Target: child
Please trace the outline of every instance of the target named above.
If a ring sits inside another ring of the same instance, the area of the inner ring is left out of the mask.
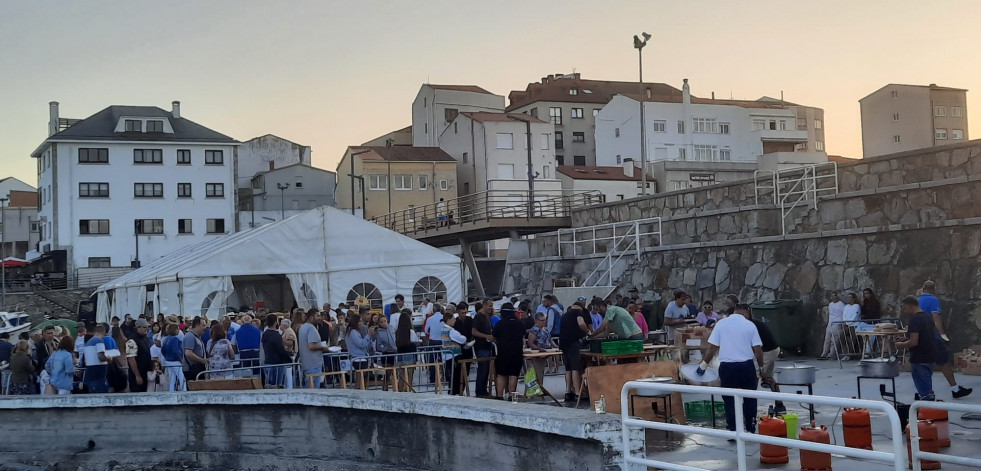
[[[152,366],[152,370],[148,372],[148,385],[147,392],[163,392],[167,391],[169,382],[167,377],[162,368],[161,363],[157,360],[153,360]]]

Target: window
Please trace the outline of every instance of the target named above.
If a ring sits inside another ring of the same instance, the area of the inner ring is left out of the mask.
[[[142,121],[138,120],[125,120],[125,132],[142,132]]]
[[[177,183],[177,198],[186,198],[192,196],[192,183]]]
[[[618,165],[622,164],[622,158],[620,154],[616,155],[615,160],[616,164]]]
[[[299,180],[294,183],[294,187],[300,189],[298,188],[303,188],[303,184],[302,180]],[[298,176],[297,179],[303,178]]]
[[[803,143],[799,143],[795,145],[795,151],[807,151],[807,143],[805,142]]]
[[[109,183],[79,183],[79,198],[109,197]]]
[[[753,119],[753,129],[756,131],[760,131],[765,129],[766,125],[766,121],[762,119]]]
[[[719,152],[719,160],[722,161],[730,161],[731,159],[731,150],[729,149],[720,149]]]
[[[134,149],[134,164],[162,164],[162,149]]]
[[[111,268],[111,257],[88,257],[88,268]]]
[[[163,219],[138,219],[134,221],[136,233],[142,235],[163,234]]]
[[[716,146],[706,145],[694,145],[693,152],[693,160],[698,161],[711,161],[715,160],[714,157]]]
[[[824,151],[824,142],[822,141],[815,141],[815,150],[818,151]]]
[[[427,276],[418,280],[413,287],[412,296],[413,305],[417,306],[422,303],[423,298],[427,297],[432,300],[436,300],[447,297],[447,289],[445,285],[438,277]]]
[[[498,179],[507,180],[514,180],[514,164],[498,164],[498,172],[497,170]]]
[[[823,121],[818,119],[815,119],[814,122],[814,128],[817,129],[823,129]]]
[[[109,234],[110,227],[108,219],[84,219],[80,220],[79,229],[79,234],[84,235],[88,235]]]
[[[459,113],[458,109],[452,108],[445,108],[444,111],[444,118],[447,123],[452,122],[455,120]]]
[[[469,194],[470,192],[470,183],[468,182],[464,182],[464,194]]]
[[[453,122],[453,124],[454,134],[458,134],[458,122]]]
[[[424,123],[424,133],[428,134],[428,123]]]
[[[191,165],[191,150],[177,150],[177,159],[176,163],[179,165]]]
[[[555,125],[562,125],[562,111],[560,107],[550,107],[549,112],[550,122]]]
[[[212,165],[223,165],[223,151],[219,150],[205,150],[205,164]]]
[[[946,107],[941,105],[942,106],[935,106],[935,116],[938,117],[945,117],[946,115]]]
[[[418,178],[418,186],[420,190],[427,190],[429,187],[428,176],[426,175],[419,175]]]
[[[214,219],[207,219],[206,223],[207,225],[206,231],[210,234],[221,234],[225,233],[225,219],[216,218]]]
[[[551,177],[550,171],[550,167],[546,164],[543,168],[542,178],[546,179],[550,179]]]
[[[947,130],[944,128],[939,128],[935,130],[935,139],[938,140],[946,140],[947,138]]]
[[[581,155],[577,155],[579,156],[574,156],[574,165],[577,166],[585,166],[586,164],[586,157]]]
[[[556,163],[559,167],[560,166],[564,165],[564,156],[562,155],[556,155]]]
[[[583,132],[573,132],[573,142],[576,143],[584,143],[585,141],[585,133]]]
[[[541,150],[547,150],[550,148],[550,144],[551,138],[548,133],[542,133],[541,136]]]
[[[134,183],[134,197],[139,197],[148,198],[150,197],[163,198],[163,183]]]
[[[963,130],[959,129],[952,129],[951,132],[951,139],[956,140],[961,140],[964,138],[964,134]]]
[[[717,126],[716,119],[706,118],[692,118],[693,123],[692,132],[695,133],[717,133]]]
[[[192,227],[192,219],[178,219],[178,234],[193,234]]]
[[[616,197],[617,200],[623,200],[625,199],[625,195],[621,194],[617,194]]]
[[[678,150],[678,159],[683,161],[687,159],[686,150],[686,148],[682,147],[681,146]]]
[[[652,131],[662,133],[666,132],[666,121],[662,120],[654,120],[652,123]]]
[[[224,187],[223,183],[206,183],[206,197],[211,198],[224,198]]]
[[[415,205],[408,205],[407,210],[408,216],[408,220],[411,222],[415,220],[416,218],[416,210]]]
[[[783,131],[787,130],[787,122],[784,120],[780,120],[779,123],[779,129]],[[816,128],[818,127],[816,126],[815,126]]]
[[[582,119],[583,117],[583,108],[572,108],[570,114],[572,119]]]
[[[464,152],[462,156],[462,162],[464,163],[468,163],[468,153],[466,152]]]
[[[797,130],[806,130],[807,128],[807,122],[806,118],[797,118]]]
[[[85,163],[108,163],[108,148],[78,148],[78,163],[82,164]]]
[[[555,131],[555,149],[558,150],[564,149],[564,141],[563,132],[559,131]]]
[[[513,149],[513,134],[509,133],[496,133],[497,145],[497,149]]]
[[[891,99],[895,99],[898,98],[898,91],[894,91],[896,90],[892,91],[891,92]]]
[[[895,121],[899,121],[900,119],[900,114],[898,113],[894,113],[892,118],[894,122]]]
[[[674,190],[684,190],[689,188],[689,182],[681,181],[674,181]]]
[[[578,95],[578,89],[576,88],[570,88],[569,91],[569,95],[574,96]]]
[[[900,135],[894,135],[894,143],[898,143],[897,144],[901,142],[901,138]]]
[[[592,109],[592,116],[595,118],[598,114],[600,111],[600,109]]]
[[[681,120],[679,120],[678,122],[677,120],[677,125],[678,133],[681,134],[685,134],[685,121]]]
[[[775,130],[777,129],[775,120],[770,120],[769,123],[769,130]]]
[[[720,123],[719,122],[718,130],[720,134],[722,134],[726,135],[730,134],[730,123],[724,122]]]
[[[160,133],[163,132],[163,121],[157,120],[148,120],[146,123],[146,132],[150,133],[151,132],[156,132]]]
[[[530,111],[530,115],[536,118],[538,118],[539,114],[538,112],[538,108],[532,108]]]
[[[618,138],[620,137],[620,128],[615,128],[615,137]]]
[[[439,181],[439,186],[441,191],[446,191],[449,189],[448,180],[443,179]]]
[[[399,175],[393,175],[394,189],[397,190],[412,190],[412,175],[407,175],[401,174]]]
[[[950,112],[951,117],[959,117],[957,118],[963,117],[963,108],[960,106],[953,106],[950,108],[951,114]]]

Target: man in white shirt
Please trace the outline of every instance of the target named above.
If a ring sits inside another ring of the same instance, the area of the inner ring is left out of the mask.
[[[819,360],[826,360],[830,358],[833,353],[836,353],[835,346],[836,339],[840,337],[842,329],[842,324],[844,317],[845,304],[840,299],[836,293],[831,293],[828,308],[829,317],[823,348]]]
[[[755,325],[749,319],[750,313],[748,304],[737,304],[735,314],[717,322],[708,340],[710,346],[699,369],[705,370],[714,356],[718,354],[720,363],[719,376],[722,387],[727,388],[751,390],[757,390],[757,373],[763,374],[764,355],[762,349],[762,341]],[[743,398],[743,418],[745,430],[750,433],[756,433],[757,398]],[[730,431],[736,431],[734,400],[734,396],[722,396],[725,407],[727,427]],[[764,380],[771,379],[764,376]]]
[[[424,317],[428,316],[434,312],[434,307],[429,297],[425,297],[419,307],[419,311]]]
[[[691,313],[685,303],[688,295],[683,291],[679,290],[674,292],[675,301],[668,304],[665,310],[664,317],[664,324],[666,332],[666,339],[668,344],[674,343],[674,335],[676,327],[685,325],[685,318]]]

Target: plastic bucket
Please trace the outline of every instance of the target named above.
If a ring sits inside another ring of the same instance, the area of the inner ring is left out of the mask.
[[[798,429],[798,417],[796,413],[788,413],[781,416],[786,423],[787,431],[787,438],[792,439],[797,439],[798,437],[797,433]]]

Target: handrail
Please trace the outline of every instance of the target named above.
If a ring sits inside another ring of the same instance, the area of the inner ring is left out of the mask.
[[[913,471],[921,471],[921,459],[957,464],[981,469],[981,459],[970,458],[922,451],[919,445],[920,439],[917,425],[918,411],[922,408],[934,409],[972,413],[981,413],[981,405],[957,404],[946,402],[916,401],[909,407],[909,437]]]
[[[774,202],[780,206],[781,212],[781,231],[783,235],[787,235],[786,219],[788,215],[810,196],[815,211],[817,209],[819,196],[826,193],[837,194],[839,190],[838,181],[838,169],[836,161],[826,163],[805,165],[776,171],[774,174],[775,196]],[[819,181],[823,182],[827,180],[832,180],[831,186],[824,188],[819,187]],[[831,166],[832,173],[819,175],[818,171]],[[784,185],[790,185],[789,189],[781,191]],[[757,193],[759,187],[757,182]],[[791,200],[795,195],[796,199]]]
[[[657,244],[660,245],[661,223],[661,218],[650,218],[641,220],[631,221],[628,230],[617,240],[614,235],[612,244],[608,250],[607,254],[587,276],[579,286],[597,286],[605,276],[609,286],[613,286],[613,269],[627,253],[633,250],[637,259],[641,258],[641,236],[657,236]],[[641,232],[641,225],[657,223],[657,229],[649,232]],[[625,239],[630,241],[625,248],[620,249],[620,245]],[[594,275],[598,275],[595,284],[590,284]]]
[[[899,416],[894,407],[888,402],[820,396],[808,396],[805,402],[840,407],[858,407],[882,412],[890,422],[892,452],[872,451],[863,449],[749,433],[743,429],[743,398],[772,399],[778,401],[801,402],[801,395],[775,392],[650,382],[628,381],[621,390],[621,413],[624,468],[629,469],[632,464],[668,470],[697,471],[701,469],[683,465],[634,456],[629,445],[628,426],[682,433],[691,433],[736,440],[736,457],[739,471],[747,470],[746,442],[752,442],[827,453],[888,463],[892,463],[894,471],[906,470],[905,449]],[[629,416],[629,390],[647,391],[653,393],[671,393],[708,394],[734,397],[736,431],[720,430],[695,426],[649,421]]]
[[[571,256],[582,255],[589,255],[584,253],[577,253],[577,247],[581,244],[591,244],[591,254],[598,253],[596,242],[610,240],[616,241],[626,236],[626,233],[618,235],[616,231],[620,228],[628,228],[628,234],[635,225],[642,225],[656,222],[660,225],[660,218],[646,218],[632,221],[608,223],[569,229],[559,229],[556,234],[558,251],[559,256],[563,255],[562,246],[572,244],[572,251]],[[597,236],[597,232],[613,230],[611,236]],[[590,236],[580,239],[576,236],[581,233],[588,233]],[[564,235],[571,235],[571,240],[567,238],[563,239]],[[652,235],[654,232],[641,235]]]
[[[779,198],[779,188],[777,185],[777,173],[772,170],[756,170],[754,173],[754,195],[756,205],[760,204],[760,196],[761,190],[769,188],[773,196],[774,203],[776,203]],[[759,176],[765,173],[769,173],[770,175],[769,180],[771,184],[770,186],[761,186],[760,183]]]

